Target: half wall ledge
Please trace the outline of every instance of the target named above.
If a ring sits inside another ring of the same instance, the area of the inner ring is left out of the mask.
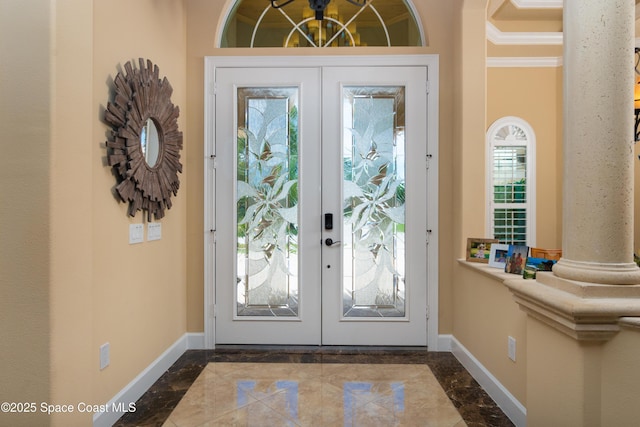
[[[536,280],[514,279],[505,280],[504,284],[512,291],[515,300],[523,311],[550,326],[580,341],[606,341],[612,338],[620,329],[622,317],[625,325],[632,323],[631,318],[640,318],[640,285],[603,285],[573,281],[557,277],[552,273],[544,273],[538,272]],[[635,323],[640,324],[640,319]]]

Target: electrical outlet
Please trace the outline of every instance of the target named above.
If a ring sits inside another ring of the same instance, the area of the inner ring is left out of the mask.
[[[515,362],[516,360],[516,339],[510,336],[508,338],[508,356],[511,360]]]
[[[106,368],[110,363],[110,344],[107,342],[100,346],[100,370],[102,370]]]

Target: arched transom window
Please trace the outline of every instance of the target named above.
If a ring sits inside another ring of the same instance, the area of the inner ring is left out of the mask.
[[[238,0],[228,15],[221,38],[220,47],[332,47],[355,46],[424,46],[421,26],[416,19],[411,6],[404,0],[331,0],[321,14],[316,14],[307,0],[270,0]],[[318,4],[318,0],[311,0],[312,3]]]

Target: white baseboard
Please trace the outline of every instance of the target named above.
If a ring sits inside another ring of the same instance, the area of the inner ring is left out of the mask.
[[[526,408],[494,377],[455,337],[451,337],[451,351],[454,355],[480,385],[517,427],[526,427]]]
[[[197,333],[186,333],[187,339],[187,349],[192,350],[201,350],[206,349],[205,345],[205,341],[204,332]]]
[[[438,347],[437,347],[436,351],[447,352],[451,352],[451,347],[452,335],[440,335],[439,334],[437,343]]]
[[[171,367],[186,350],[193,349],[204,349],[204,333],[186,333],[155,360],[134,379],[111,399],[105,406],[106,411],[95,413],[93,417],[93,425],[96,427],[110,427],[125,413],[124,409],[128,408],[130,404],[135,403],[160,377],[165,371]]]

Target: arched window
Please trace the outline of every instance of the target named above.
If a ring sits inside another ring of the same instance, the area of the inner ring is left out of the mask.
[[[525,121],[516,117],[503,117],[492,124],[487,133],[487,193],[488,197],[487,216],[487,233],[503,243],[522,245],[535,246],[535,137],[532,127]]]
[[[326,7],[321,16],[316,16],[315,12],[311,9],[307,0],[272,0],[270,4],[264,0],[237,0],[227,17],[220,40],[220,47],[331,47],[354,46],[424,46],[422,29],[410,4],[405,0],[332,0]]]

